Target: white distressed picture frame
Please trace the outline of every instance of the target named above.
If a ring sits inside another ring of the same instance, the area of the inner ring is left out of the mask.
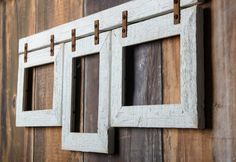
[[[128,38],[121,38],[121,27],[112,31],[112,71],[111,94],[111,125],[114,127],[141,127],[180,128],[204,128],[204,113],[203,109],[204,103],[204,76],[203,39],[203,18],[202,11],[196,6],[181,10],[181,23],[176,25],[173,22],[173,13],[168,14],[128,26]],[[180,84],[181,104],[175,104],[152,105],[134,106],[123,106],[122,101],[123,93],[122,89],[123,75],[123,66],[122,68],[123,60],[123,48],[129,46],[156,40],[174,36],[176,36],[180,34]]]
[[[24,62],[24,54],[19,55],[18,80],[17,87],[16,113],[16,126],[21,127],[36,127],[57,126],[61,126],[62,99],[62,95],[63,63],[63,45],[58,45],[54,47],[54,56],[50,56],[50,48],[47,48],[28,53],[27,62]],[[53,100],[53,104],[51,109],[44,110],[24,111],[23,107],[24,89],[25,83],[24,85],[25,72],[27,68],[29,68],[44,65],[50,63],[54,63],[54,69]]]
[[[65,48],[64,53],[65,53],[64,72],[63,105],[62,140],[62,149],[69,150],[86,152],[107,153],[113,153],[113,130],[110,126],[109,115],[109,108],[110,98],[109,100],[110,92],[110,68],[111,46],[111,32],[106,32],[101,34],[100,35],[100,42],[98,45],[94,45],[94,36],[87,37],[76,41],[76,51],[74,52],[71,51],[71,42],[65,44]],[[71,122],[72,100],[72,64],[73,58],[91,55],[99,52],[99,93],[98,116],[98,126],[97,133],[79,133],[71,132]]]

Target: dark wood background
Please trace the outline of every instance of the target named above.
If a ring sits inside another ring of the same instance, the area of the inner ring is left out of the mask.
[[[144,162],[236,162],[236,70],[235,66],[236,60],[236,5],[235,0],[209,0],[201,6],[204,10],[205,48],[205,104],[207,129],[202,130],[184,129],[148,129],[122,128],[116,129],[116,151],[114,155],[106,155],[65,151],[61,151],[61,128],[15,128],[15,109],[18,57],[18,39],[79,18],[128,1],[127,0],[5,0],[0,0],[0,90],[1,94],[0,103],[0,162],[19,162],[23,161],[38,162]],[[133,51],[133,55],[127,58],[129,74],[138,79],[126,78],[134,84],[135,88],[130,87],[126,89],[127,102],[131,104],[164,103],[178,103],[180,98],[179,89],[179,37],[174,37],[136,46],[129,50]],[[97,109],[98,73],[97,68],[99,60],[97,55],[83,59],[84,81],[83,93],[87,95],[82,98],[81,128],[82,132],[96,132]],[[32,106],[34,110],[51,104],[53,69],[52,64],[42,67],[33,69],[33,86],[34,92]],[[147,66],[139,67],[139,63]]]

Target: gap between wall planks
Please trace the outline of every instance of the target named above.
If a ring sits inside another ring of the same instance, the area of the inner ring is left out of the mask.
[[[235,94],[236,82],[235,73],[235,57],[236,31],[235,25],[236,5],[234,0],[220,0],[218,1],[213,1],[203,5],[202,7],[206,8],[205,13],[206,22],[205,33],[205,62],[206,84],[208,88],[206,93],[207,122],[209,129],[203,130],[167,129],[169,132],[169,141],[164,143],[165,148],[170,146],[170,150],[164,149],[164,155],[170,159],[165,158],[164,161],[169,161],[173,162],[178,161],[201,161],[205,162],[222,161],[233,161],[236,153],[235,133],[236,129],[235,120],[236,107]],[[17,52],[18,38],[26,36],[35,33],[35,26],[39,26],[39,19],[35,20],[35,13],[42,13],[36,9],[35,0],[11,0],[13,1],[0,1],[0,14],[0,35],[4,35],[0,39],[0,55],[0,77],[2,81],[0,85],[1,96],[0,103],[0,126],[1,130],[0,139],[0,161],[5,162],[32,161],[31,151],[32,141],[32,133],[33,129],[15,128],[15,106],[14,104],[16,92],[17,66]],[[79,14],[75,12],[80,12],[78,3],[73,6],[72,3],[77,3],[78,1],[71,1],[70,6],[76,9],[64,13],[66,19],[77,19]],[[57,161],[83,161],[74,159],[82,159],[79,153],[63,153],[63,158],[58,158]],[[45,156],[55,156],[60,153],[60,146],[56,147],[53,143],[50,143],[46,146],[53,151]],[[51,27],[55,24],[64,23],[58,21],[51,23],[47,20],[47,24]],[[58,132],[50,135],[60,134],[60,130],[52,129],[51,132]],[[51,139],[51,135],[43,136],[42,142],[46,138]],[[60,143],[59,136],[52,141]],[[129,146],[129,143],[123,143],[121,140],[120,145],[125,145]],[[127,132],[131,132],[129,128],[124,128]],[[48,17],[41,16],[42,21]],[[41,27],[38,31],[42,31],[45,27]],[[126,133],[120,135],[126,138]],[[129,160],[129,156],[122,159]],[[102,4],[106,6],[106,0]],[[48,7],[47,12],[52,9]],[[204,156],[206,152],[209,156]],[[69,17],[66,13],[71,14]],[[63,12],[67,9],[59,11]],[[101,155],[93,155],[98,157]],[[211,123],[212,117],[214,118]],[[51,144],[53,147],[48,146]],[[37,146],[35,152],[37,152]]]

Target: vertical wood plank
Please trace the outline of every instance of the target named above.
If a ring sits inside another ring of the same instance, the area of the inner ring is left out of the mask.
[[[124,54],[125,62],[124,68],[125,70],[124,84],[125,86],[123,92],[125,95],[125,105],[148,105],[161,104],[162,102],[162,54],[161,41],[156,41],[152,42],[145,43],[133,46],[125,48],[125,56]]]
[[[18,38],[27,34],[34,34],[34,17],[31,15],[34,11],[34,7],[30,8],[29,6],[34,6],[34,0],[31,1],[27,0],[17,1],[13,0],[11,1],[1,1],[1,5],[2,4],[6,5],[3,8],[4,16],[4,20],[2,25],[4,31],[2,37],[4,40],[2,49],[4,51],[1,58],[2,64],[1,68],[3,77],[2,78],[2,87],[1,94],[2,98],[1,109],[1,145],[1,155],[0,157],[1,161],[30,161],[31,159],[31,153],[32,139],[30,135],[31,131],[30,129],[16,128],[15,125],[15,110],[16,88],[17,75],[18,59],[18,48]],[[25,28],[21,28],[20,22],[24,24]],[[18,7],[22,7],[21,8],[20,12]],[[31,24],[27,23],[31,21]],[[23,156],[27,153],[27,156]]]
[[[84,58],[85,64],[85,79],[84,98],[84,132],[89,133],[97,133],[97,127],[98,121],[97,123],[98,117],[98,104],[99,76],[99,55],[97,54],[95,55],[87,56]],[[91,42],[89,43],[93,43],[95,42]]]
[[[84,154],[84,162],[96,161],[97,162],[104,162],[108,161],[117,162],[124,162],[133,161],[137,162],[162,161],[161,130],[157,129],[141,129],[121,128],[116,130],[115,144],[116,146],[115,150],[115,154],[111,155],[106,155],[87,153]],[[142,80],[137,79],[134,83],[140,91],[133,92],[133,97],[134,101],[133,104],[138,104],[139,102],[146,103],[156,102],[161,103],[161,87],[158,83],[161,79],[159,75],[161,74],[161,54],[160,50],[161,50],[160,42],[151,44],[138,46],[134,50],[134,63],[136,68],[141,64],[147,65],[151,63],[151,66],[145,66],[140,69],[134,71],[135,78],[140,78],[144,77],[146,79]],[[85,15],[88,15],[110,7],[126,2],[127,0],[114,1],[108,0],[104,1],[100,0],[99,1],[85,0]],[[96,126],[91,124],[92,122],[85,118],[84,124],[89,126],[91,128],[96,128]],[[97,115],[97,107],[94,107],[89,111]],[[86,63],[88,67],[90,62],[95,61],[93,60],[87,59],[85,63]],[[157,70],[157,76],[153,77],[152,70]],[[86,70],[87,75],[93,75],[92,71]],[[96,87],[91,88],[87,87],[86,91],[92,91]],[[149,85],[142,88],[142,83]],[[150,52],[150,57],[146,57],[146,53],[149,55]],[[156,87],[156,91],[152,88]],[[88,115],[85,113],[85,117]],[[97,57],[97,62],[99,62]],[[86,95],[85,97],[90,97]],[[87,107],[85,107],[86,112]],[[92,118],[94,120],[98,119]],[[156,96],[153,98],[151,97]]]
[[[84,100],[84,128],[84,132],[97,132],[97,128],[98,110],[98,93],[99,85],[98,87],[99,81],[99,74],[98,70],[99,62],[99,57],[97,54],[96,56],[92,56],[83,58],[84,59],[85,73],[85,84],[84,95],[85,93]],[[100,0],[96,1],[89,0],[85,0],[84,3],[85,3],[84,8],[84,15],[87,16],[91,14],[95,13],[108,8],[119,4],[123,2],[128,1],[126,0],[115,1],[107,0],[109,1],[104,1]],[[95,42],[90,42],[93,43]]]
[[[234,27],[236,22],[235,19],[236,14],[234,9],[236,4],[231,0],[226,1],[215,1],[207,3],[201,6],[205,9],[205,32],[204,36],[205,42],[205,82],[206,86],[205,93],[205,105],[207,130],[164,130],[164,143],[165,161],[235,161],[236,154],[235,151],[236,147],[235,140],[235,119],[234,117],[236,112],[235,107],[235,92],[234,88],[235,82],[235,75],[233,66],[236,58],[233,54],[235,50],[235,46],[232,46],[236,40]]]
[[[162,61],[163,67],[162,71],[163,75],[163,103],[166,104],[176,104],[181,103],[180,98],[181,94],[180,93],[180,46],[179,37],[171,37],[173,38],[168,38],[163,40],[162,43],[162,47],[163,57]]]
[[[126,66],[125,71],[128,72],[126,75],[129,83],[134,85],[134,90],[128,88],[130,85],[125,86],[125,89],[134,93],[127,92],[132,98],[132,105],[144,105],[161,104],[162,102],[162,56],[161,41],[155,41],[142,44],[127,48],[125,55],[126,59]],[[129,148],[130,152],[129,154],[131,161],[142,162],[162,161],[162,129],[148,129],[132,128],[130,136],[131,143]]]
[[[52,105],[53,99],[53,89],[54,83],[53,85],[54,79],[54,64],[50,64],[46,65],[40,66],[34,68],[33,85],[33,89],[34,95],[33,93],[34,99],[33,98],[34,103],[33,108],[39,110],[47,109],[51,109],[53,104]]]
[[[213,92],[212,106],[213,108],[213,143],[214,157],[215,161],[236,161],[236,117],[236,71],[235,67],[236,57],[235,52],[236,54],[236,4],[234,0],[221,0],[219,1],[212,1],[212,25],[213,29],[212,34],[212,52],[211,56],[212,62],[212,76],[213,84],[212,82]]]
[[[67,0],[36,0],[36,31],[39,32],[47,29],[67,22],[78,18],[82,16],[83,1],[81,0],[78,1],[74,0],[65,1]],[[43,161],[48,162],[55,161],[59,162],[70,161],[83,161],[83,157],[81,153],[75,152],[65,151],[61,149],[61,128],[34,128],[34,157],[33,162],[39,162]],[[46,106],[51,105],[52,99],[48,96],[51,96],[51,92],[49,87],[53,85],[53,66],[47,66],[40,69],[36,69],[34,74],[37,81],[35,83],[35,106],[39,108]],[[57,37],[55,34],[55,38]]]
[[[213,161],[212,152],[212,144],[211,135],[208,130],[202,130],[176,129],[164,129],[163,135],[164,151],[164,158],[165,162],[177,162],[179,161],[184,162],[199,161],[204,162],[208,162]],[[180,74],[180,42],[179,37],[174,37],[172,38],[164,39],[162,44],[163,52],[163,103],[166,104],[180,103],[180,78],[179,80]]]
[[[53,64],[48,64],[50,65],[46,65],[33,68],[33,106],[32,104],[33,110],[41,110],[49,108],[52,106],[52,100],[53,84],[54,78],[53,74],[54,66]],[[56,150],[54,146],[59,144],[57,143],[51,143],[54,141],[46,142],[48,139],[46,135],[45,131],[50,132],[49,128],[34,128],[33,136],[34,140],[33,147],[33,161],[46,161],[47,156],[46,155],[52,151]],[[47,150],[48,146],[44,146],[47,144],[51,145],[51,150]],[[58,134],[54,134],[53,138],[55,139],[58,136],[54,136]],[[49,160],[55,160],[57,159],[53,159],[54,156],[50,156],[53,157]]]
[[[0,90],[1,95],[0,100],[0,131],[1,129],[0,138],[0,160],[3,161],[4,151],[5,150],[3,150],[6,144],[5,145],[4,139],[5,131],[3,125],[4,127],[5,123],[4,119],[5,120],[2,115],[4,114],[4,100],[5,96],[4,93],[4,89],[3,89],[5,84],[4,79],[4,75],[3,77],[4,71],[4,60],[5,54],[4,56],[5,50],[5,44],[4,46],[5,38],[5,8],[6,6],[4,2],[2,1],[0,1],[0,81],[1,79]]]
[[[17,48],[18,46],[18,39],[25,36],[30,35],[35,33],[35,0],[23,0],[21,1],[14,1],[15,5],[14,4],[15,12],[18,17],[17,22],[18,22],[16,30],[12,33],[14,33],[14,37],[17,37],[17,41],[15,43]],[[29,161],[29,162],[33,161],[33,128],[16,128],[16,130],[20,130],[22,131],[21,134],[23,134],[24,138],[24,140],[19,139],[19,144],[22,148],[23,146],[23,156],[22,155],[18,155],[23,157],[20,157],[23,158],[23,161]],[[19,157],[17,156],[12,156],[14,160],[12,161],[19,161]],[[20,148],[15,148],[17,152]],[[15,50],[16,54],[18,51],[16,48]],[[12,17],[8,15],[10,19]],[[17,133],[18,135],[21,133]],[[14,57],[14,54],[10,54],[13,55]],[[11,25],[15,26],[12,24],[11,24]],[[18,34],[17,36],[15,35]]]
[[[90,0],[84,0],[84,16],[88,16],[89,15],[100,11],[105,9],[116,5],[123,2],[128,1],[126,0],[122,1],[122,0],[117,1],[107,0],[106,1],[100,0],[96,1]],[[92,132],[90,131],[96,132],[96,125],[93,125],[97,123],[98,107],[97,108],[98,102],[98,94],[97,92],[94,96],[93,94],[93,98],[96,98],[96,103],[93,103],[94,106],[90,106],[90,107],[85,106],[84,109],[85,113],[84,114],[84,120],[85,132],[88,131]],[[99,162],[99,161],[104,162],[109,161],[109,157],[106,155],[96,154],[88,153],[84,153],[84,162],[96,161]],[[86,68],[85,71],[85,75],[90,76],[95,75],[96,81],[97,82],[96,87],[86,87],[85,92],[88,91],[93,92],[95,88],[96,89],[99,89],[98,84],[99,79],[99,75],[97,71],[94,75],[93,71],[90,70]],[[93,59],[89,59],[89,58],[85,60],[85,67],[93,65],[90,63],[95,62],[96,62],[97,65],[99,62],[99,57],[97,57]],[[86,95],[85,94],[85,99],[90,97]],[[93,116],[93,118],[89,118],[89,116]],[[90,120],[87,119],[92,119]],[[126,150],[121,150],[124,151]]]

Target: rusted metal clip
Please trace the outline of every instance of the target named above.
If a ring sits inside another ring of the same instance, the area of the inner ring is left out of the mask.
[[[174,2],[174,11],[173,9],[174,17],[174,24],[179,24],[180,22],[180,0],[173,0]]]
[[[25,43],[24,50],[24,62],[26,63],[27,62],[28,48],[28,43]]]
[[[126,38],[127,37],[127,33],[128,25],[127,27],[128,23],[127,25],[128,19],[128,11],[123,11],[122,14],[122,38]]]
[[[94,25],[94,43],[95,45],[99,44],[99,20],[95,20]]]
[[[71,36],[72,34],[71,44],[72,42],[72,52],[75,52],[76,50],[76,29],[72,29]]]
[[[50,42],[50,56],[54,56],[54,35],[51,35]]]

